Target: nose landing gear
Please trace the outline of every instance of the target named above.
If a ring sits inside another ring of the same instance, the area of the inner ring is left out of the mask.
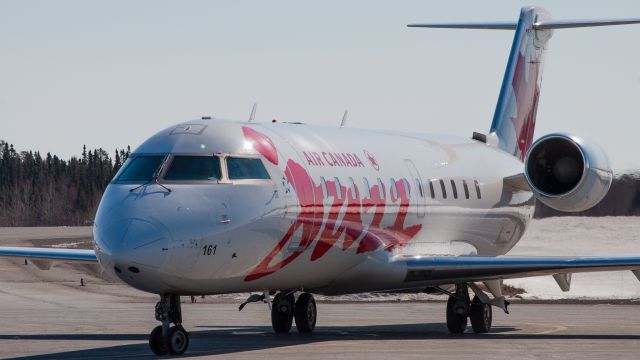
[[[288,333],[292,327],[293,319],[295,318],[296,327],[299,333],[310,333],[315,329],[317,314],[317,310],[315,301],[312,295],[308,293],[301,293],[296,302],[293,292],[280,292],[274,297],[271,310],[272,326],[276,333]]]
[[[188,347],[189,342],[189,338],[188,334],[181,325],[182,321],[180,302],[180,296],[172,294],[161,295],[161,300],[156,304],[155,311],[156,320],[161,321],[162,325],[155,327],[151,333],[149,339],[149,345],[154,354],[159,355],[179,355],[184,353]],[[173,322],[174,326],[170,326]]]

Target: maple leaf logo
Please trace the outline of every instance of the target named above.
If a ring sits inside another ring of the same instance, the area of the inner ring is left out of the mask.
[[[365,156],[368,160],[372,166],[376,171],[379,171],[379,165],[376,159],[371,153],[366,150],[363,150],[363,152]]]

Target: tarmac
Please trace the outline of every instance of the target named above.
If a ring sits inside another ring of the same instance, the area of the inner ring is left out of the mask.
[[[272,334],[267,304],[249,304],[242,312],[238,312],[239,301],[234,298],[208,297],[193,304],[188,298],[183,299],[183,323],[190,335],[190,345],[186,357],[237,359],[426,359],[503,359],[507,358],[530,359],[640,359],[640,306],[634,305],[544,303],[540,304],[513,303],[508,316],[495,308],[492,333],[477,336],[471,332],[456,336],[447,334],[445,322],[445,304],[441,302],[318,302],[318,325],[314,334],[302,335],[293,330],[287,335]],[[154,318],[155,296],[95,276],[96,272],[82,267],[61,265],[44,272],[21,259],[0,259],[0,358],[30,357],[35,359],[136,358],[153,358],[147,343],[149,331],[159,324]],[[11,237],[0,228],[0,245],[23,245],[74,244],[81,247],[87,245],[85,232],[72,233],[53,229],[24,230],[26,234]],[[80,278],[84,279],[85,286],[81,286]]]

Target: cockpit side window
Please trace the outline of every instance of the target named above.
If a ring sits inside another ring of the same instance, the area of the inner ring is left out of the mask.
[[[230,180],[244,180],[253,179],[261,180],[270,179],[269,175],[260,159],[254,158],[227,157],[226,162],[227,164],[228,176]]]
[[[164,175],[164,180],[173,181],[192,181],[221,180],[221,173],[220,158],[216,156],[179,156],[174,156],[169,167]]]
[[[134,182],[147,181],[152,180],[165,156],[163,155],[140,155],[129,159],[117,177],[115,181],[130,181]]]

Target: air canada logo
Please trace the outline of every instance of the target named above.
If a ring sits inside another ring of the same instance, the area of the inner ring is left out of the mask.
[[[365,156],[371,164],[373,168],[377,171],[379,171],[379,165],[376,159],[371,153],[366,150],[363,150],[363,152]]]

